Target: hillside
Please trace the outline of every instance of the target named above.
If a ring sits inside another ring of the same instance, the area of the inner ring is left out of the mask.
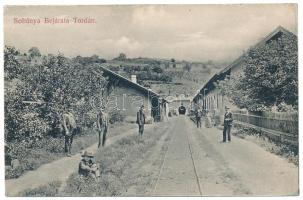
[[[161,95],[166,96],[170,95],[173,96],[180,94],[183,94],[187,96],[191,96],[195,94],[198,89],[215,73],[221,69],[226,66],[224,64],[216,63],[209,61],[204,63],[202,62],[194,62],[170,60],[165,59],[145,58],[129,58],[117,59],[109,60],[107,62],[102,64],[104,66],[125,77],[130,79],[131,75],[136,75],[138,83],[146,87],[150,88]]]

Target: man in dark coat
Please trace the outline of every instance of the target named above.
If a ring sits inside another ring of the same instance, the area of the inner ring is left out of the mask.
[[[136,121],[139,127],[139,135],[142,139],[143,132],[144,130],[145,118],[144,109],[144,105],[142,105],[137,113],[137,119]]]
[[[231,136],[230,134],[232,125],[233,117],[231,111],[230,113],[230,108],[226,106],[225,109],[226,111],[224,115],[224,122],[223,137],[223,142],[226,142],[226,133],[228,137],[228,139],[229,143],[231,140]]]

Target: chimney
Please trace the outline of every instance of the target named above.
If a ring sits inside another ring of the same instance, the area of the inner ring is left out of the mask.
[[[137,79],[136,75],[131,75],[131,80],[133,83],[137,83]]]

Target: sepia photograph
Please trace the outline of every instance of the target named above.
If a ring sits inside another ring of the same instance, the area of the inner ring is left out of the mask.
[[[299,196],[298,59],[298,3],[273,3],[269,4],[195,4],[63,5],[3,5],[3,41],[4,119],[4,157],[5,197],[203,197],[280,197]]]

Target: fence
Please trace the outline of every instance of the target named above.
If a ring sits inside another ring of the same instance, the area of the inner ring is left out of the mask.
[[[298,118],[295,119],[292,117],[288,119],[286,118],[277,117],[277,118],[252,115],[240,113],[233,113],[234,120],[253,125],[259,127],[278,131],[295,135],[298,135]]]

